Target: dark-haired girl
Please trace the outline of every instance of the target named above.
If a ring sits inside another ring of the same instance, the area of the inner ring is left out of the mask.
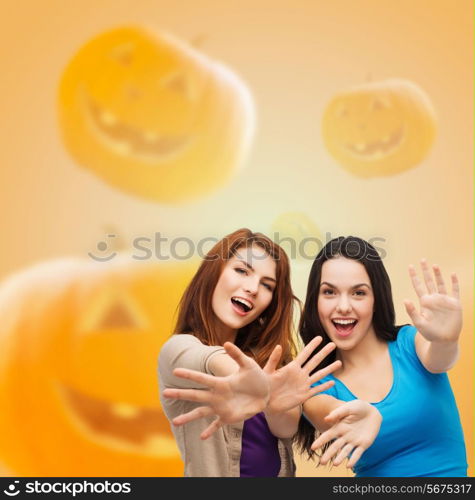
[[[366,241],[353,237],[340,237],[329,242],[316,257],[310,274],[305,305],[300,326],[300,334],[305,344],[309,344],[316,336],[323,336],[322,346],[331,342],[337,345],[335,351],[323,361],[323,365],[339,360],[343,363],[338,370],[316,383],[335,382],[334,386],[304,403],[304,416],[299,424],[298,443],[311,456],[317,448],[325,446],[320,462],[324,464],[332,459],[337,466],[348,457],[348,466],[353,467],[357,476],[466,476],[467,466],[463,433],[455,400],[446,372],[455,364],[458,354],[458,340],[462,325],[462,315],[457,277],[453,273],[451,295],[447,291],[440,269],[434,265],[431,271],[425,259],[421,262],[423,282],[419,279],[413,266],[409,266],[409,273],[419,300],[419,309],[411,301],[405,301],[406,310],[414,325],[396,326],[390,280],[376,250]],[[315,426],[321,433],[314,442]]]

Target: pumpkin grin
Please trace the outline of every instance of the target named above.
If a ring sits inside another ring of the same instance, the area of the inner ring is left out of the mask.
[[[176,455],[176,446],[173,438],[164,434],[163,430],[169,430],[169,424],[161,409],[140,407],[118,402],[111,402],[103,399],[93,398],[69,386],[62,385],[60,391],[63,400],[74,416],[77,423],[87,432],[93,434],[95,438],[101,440],[105,445],[155,456]]]
[[[346,149],[353,154],[359,157],[363,157],[371,159],[378,159],[388,155],[397,150],[403,142],[405,134],[403,125],[400,128],[391,134],[387,135],[384,139],[371,142],[362,142],[354,144],[350,143],[345,144]]]
[[[99,137],[108,147],[112,147],[114,150],[123,155],[137,157],[144,161],[152,163],[168,160],[173,156],[182,154],[190,145],[193,142],[189,135],[169,135],[159,134],[153,131],[147,130],[143,130],[120,121],[115,114],[99,104],[90,97],[86,97],[86,106],[88,111],[89,121]]]

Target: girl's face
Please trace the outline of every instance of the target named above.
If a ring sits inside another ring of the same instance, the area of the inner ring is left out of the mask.
[[[330,338],[336,345],[338,349],[349,350],[353,348],[369,335],[375,335],[372,323],[374,304],[374,296],[369,277],[364,266],[358,261],[341,257],[337,257],[323,262],[321,280],[318,297],[318,313],[321,324]]]
[[[244,247],[237,250],[236,254],[225,264],[215,288],[212,298],[212,307],[218,321],[218,326],[222,331],[224,338],[233,340],[237,330],[247,325],[259,317],[270,304],[276,284],[276,263],[260,246],[253,245],[249,247]]]

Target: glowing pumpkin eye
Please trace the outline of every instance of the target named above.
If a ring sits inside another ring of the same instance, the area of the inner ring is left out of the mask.
[[[163,87],[168,89],[179,94],[183,95],[188,98],[191,98],[191,87],[186,76],[183,72],[178,72],[180,73],[175,73],[161,80],[161,84]]]
[[[124,66],[129,66],[133,63],[135,47],[133,43],[126,43],[114,48],[111,54],[112,59],[116,61],[120,64]]]
[[[101,318],[99,326],[97,325],[100,329],[117,328],[130,329],[139,327],[139,325],[131,310],[127,307],[125,303],[118,302],[111,305],[110,309],[106,311],[106,314]]]
[[[344,104],[337,108],[336,115],[339,118],[344,118],[348,116],[348,111],[346,106]]]
[[[148,324],[146,317],[132,297],[125,294],[119,295],[110,289],[106,289],[92,303],[89,309],[86,313],[79,329],[85,333],[89,332],[94,333],[97,331],[110,329],[133,330],[143,330],[147,328]]]
[[[370,106],[371,111],[378,111],[386,109],[389,109],[390,107],[389,103],[384,101],[380,99],[373,99]]]

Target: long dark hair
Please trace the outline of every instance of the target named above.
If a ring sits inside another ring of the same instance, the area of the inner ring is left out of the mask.
[[[251,232],[247,227],[231,233],[221,240],[208,252],[180,301],[177,323],[173,333],[188,333],[197,336],[205,345],[220,345],[220,340],[214,328],[212,302],[211,298],[223,268],[227,261],[233,257],[238,249],[255,245],[261,247],[276,262],[276,285],[271,302],[259,319],[255,320],[238,331],[235,342],[243,351],[254,356],[258,363],[262,368],[276,345],[280,344],[282,348],[281,365],[291,361],[296,352],[293,333],[293,312],[294,300],[298,301],[291,289],[289,260],[283,249],[263,234]]]
[[[320,321],[317,311],[317,305],[321,280],[322,268],[325,261],[339,257],[356,260],[364,266],[369,277],[374,297],[374,309],[372,324],[376,335],[380,340],[391,341],[395,340],[400,327],[395,325],[395,313],[389,276],[377,251],[371,244],[360,238],[352,236],[345,237],[341,236],[330,241],[324,246],[315,259],[310,272],[305,303],[299,326],[299,334],[305,346],[316,336],[321,335],[323,340],[318,349],[319,350],[331,341]],[[316,454],[310,447],[315,438],[315,429],[305,418],[301,417],[297,434],[294,439],[301,453],[306,452],[310,458],[314,458]],[[332,363],[336,358],[336,350],[325,358],[315,370],[320,369]]]

